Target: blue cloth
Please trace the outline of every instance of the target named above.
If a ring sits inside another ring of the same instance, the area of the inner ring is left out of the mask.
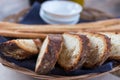
[[[113,67],[113,63],[111,62],[107,62],[109,63],[106,63],[99,67],[92,69],[85,69],[83,68],[72,71],[68,71],[68,72],[65,71],[59,67],[55,67],[49,74],[59,75],[66,76],[73,76],[86,74],[91,73],[100,73],[108,71],[112,69]]]
[[[85,68],[78,69],[74,71],[67,72],[62,69],[57,65],[55,67],[49,74],[64,75],[64,76],[79,75],[91,73],[99,73],[108,71],[112,69],[113,67],[113,62],[108,62],[106,63],[105,63],[101,66],[97,68],[93,69],[83,69]],[[42,20],[39,15],[40,4],[37,2],[35,2],[31,9],[28,13],[29,14],[25,15],[23,20],[19,22],[22,24],[48,24]],[[5,59],[9,61],[10,62],[12,62],[19,66],[30,69],[30,70],[34,70],[35,68],[35,67],[37,56],[32,57],[32,58],[20,61],[21,60],[16,60],[12,58],[6,57],[1,53],[0,52],[0,56]],[[9,40],[8,38],[0,37],[0,43]],[[87,22],[89,21],[81,20],[78,22]]]
[[[20,23],[25,24],[48,24],[46,22],[41,19],[39,15],[40,5],[38,2],[35,2],[32,7],[30,11],[29,11],[27,15],[25,15],[23,20],[21,21],[20,22]]]

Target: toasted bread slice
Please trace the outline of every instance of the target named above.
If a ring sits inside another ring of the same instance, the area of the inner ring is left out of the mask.
[[[96,33],[86,32],[79,32],[79,34],[83,34],[87,36],[90,41],[90,46],[91,44],[90,49],[90,51],[86,61],[83,66],[89,68],[93,68],[101,65],[107,60],[110,55],[110,47],[111,47],[110,43],[110,39],[104,35]]]
[[[116,60],[120,60],[120,33],[114,32],[102,32],[104,33],[100,33],[105,35],[108,36],[111,40],[111,46],[112,44],[111,51],[111,56],[109,58],[110,60],[114,60],[112,59]]]
[[[63,43],[64,41],[63,46],[63,48],[61,52],[58,60],[58,64],[63,68],[65,68],[63,69],[69,71],[74,70],[81,67],[84,62],[85,62],[87,53],[88,53],[89,47],[88,48],[89,44],[89,41],[87,37],[85,36],[76,34],[64,33],[63,36]]]
[[[17,59],[25,59],[31,56],[31,55],[35,55],[39,53],[39,51],[38,47],[40,47],[41,43],[42,42],[38,39],[18,39],[14,40],[11,40],[0,44],[0,51],[6,56],[7,56]]]
[[[39,74],[45,74],[52,70],[54,67],[57,61],[62,48],[63,42],[62,36],[60,35],[54,35],[50,34],[52,35],[48,35],[44,41],[41,47],[41,49],[37,60],[36,65],[35,72]]]

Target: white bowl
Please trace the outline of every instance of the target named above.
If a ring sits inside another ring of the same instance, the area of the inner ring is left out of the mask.
[[[79,18],[74,19],[72,20],[73,19],[69,20],[70,19],[66,20],[68,19],[64,20],[65,19],[61,20],[63,19],[50,18],[45,15],[41,9],[40,14],[41,18],[46,22],[50,24],[76,24],[79,20]]]
[[[60,23],[66,24],[64,23],[68,24],[69,23],[70,25],[70,22],[74,22],[74,24],[77,23],[80,17],[80,12],[82,11],[82,7],[78,4],[74,2],[68,1],[47,1],[45,2],[41,5],[40,16],[42,16],[42,19],[44,14],[44,18],[46,21],[46,19],[53,22],[54,23],[58,24],[58,23],[62,24]]]
[[[69,22],[80,18],[80,14],[69,17],[66,17],[68,18],[61,16],[63,17],[57,17],[50,15],[46,14],[41,8],[40,14],[44,14],[45,17],[52,20],[61,21]]]

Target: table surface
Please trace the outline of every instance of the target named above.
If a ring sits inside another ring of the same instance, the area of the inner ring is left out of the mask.
[[[34,78],[33,78],[29,76],[16,72],[6,67],[4,67],[1,63],[0,66],[0,80],[9,80],[7,79],[12,80],[39,80]],[[106,74],[106,75],[99,77],[97,77],[89,80],[120,80],[120,78],[117,77],[111,74]]]

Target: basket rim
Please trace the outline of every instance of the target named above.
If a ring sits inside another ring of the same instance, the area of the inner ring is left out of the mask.
[[[33,77],[33,78],[42,79],[57,80],[55,79],[59,80],[64,79],[62,80],[73,79],[88,79],[98,77],[104,75],[108,73],[114,72],[118,70],[120,70],[120,65],[117,66],[111,70],[106,72],[100,73],[92,73],[78,76],[66,76],[52,75],[39,75],[33,71],[30,70],[26,68],[21,67],[17,65],[6,60],[1,57],[0,58],[0,63],[6,67],[8,67],[8,68],[20,73]]]

